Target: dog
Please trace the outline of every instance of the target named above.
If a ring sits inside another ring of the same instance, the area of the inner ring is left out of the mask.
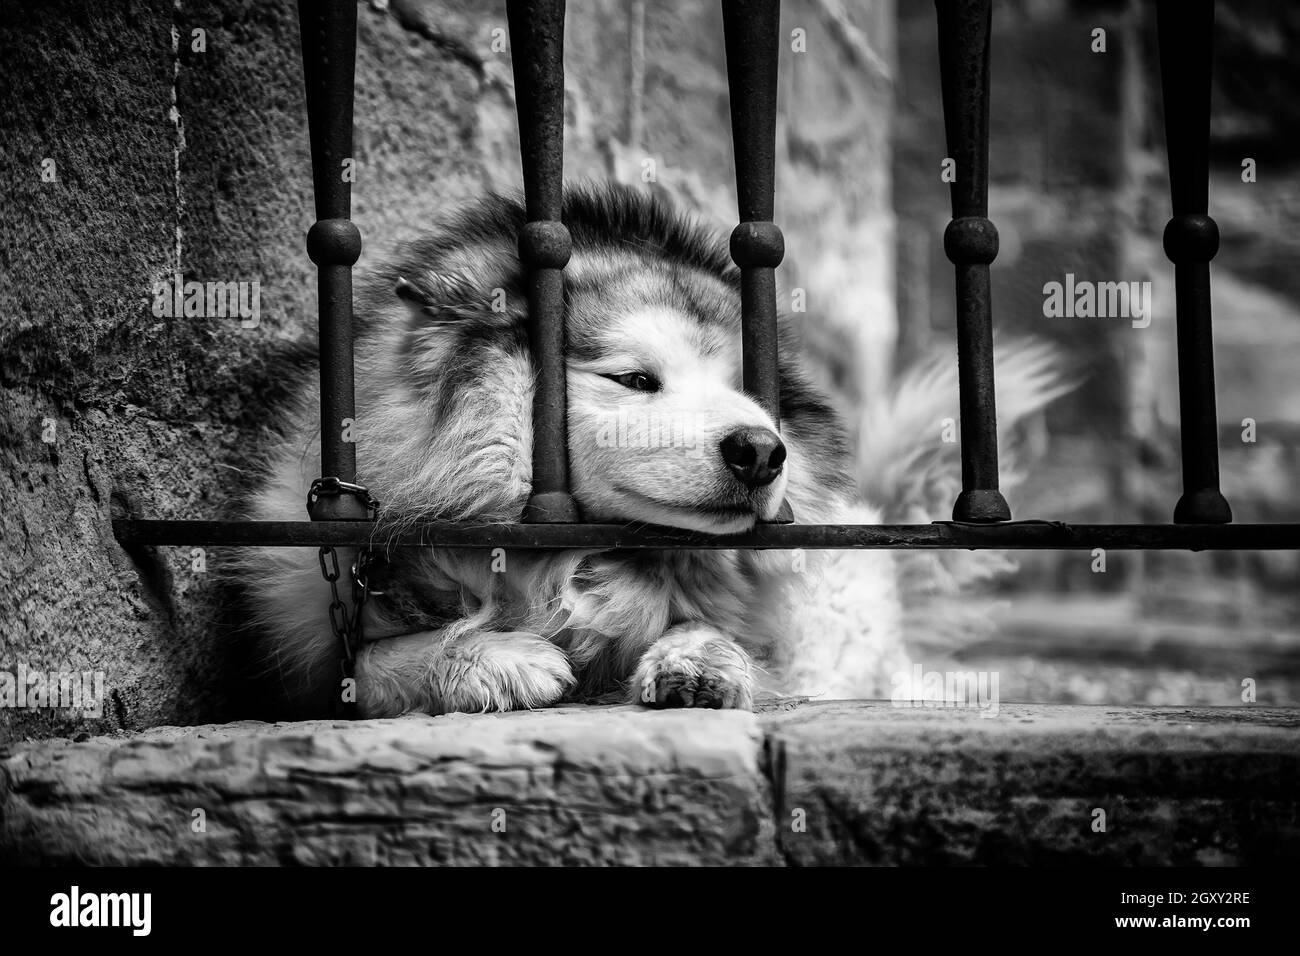
[[[379,537],[356,670],[356,704],[364,717],[542,708],[566,701],[623,701],[656,707],[751,708],[762,695],[878,696],[888,674],[906,667],[896,562],[885,552],[796,552],[776,550],[550,551],[385,547]],[[561,216],[572,237],[572,256],[564,272],[570,486],[586,522],[660,525],[712,535],[746,531],[788,503],[799,523],[875,523],[882,511],[860,500],[846,425],[800,369],[789,322],[780,320],[780,423],[742,389],[740,276],[721,236],[644,192],[614,186],[567,188]],[[519,201],[492,194],[457,212],[433,233],[410,244],[359,286],[356,311],[357,479],[381,501],[380,528],[426,519],[491,525],[518,521],[530,492],[534,371],[528,348],[528,300],[516,242],[526,217]],[[313,549],[280,548],[245,551],[240,575],[266,662],[291,713],[322,714],[339,691],[339,644],[328,619],[329,592]],[[279,438],[245,516],[256,520],[299,519],[319,461],[318,384],[310,373],[280,419]],[[889,441],[920,443],[915,426],[902,414]],[[356,554],[339,548],[341,568]]]

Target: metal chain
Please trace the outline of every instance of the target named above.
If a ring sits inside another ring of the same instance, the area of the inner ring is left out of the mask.
[[[371,495],[366,487],[355,483],[345,482],[336,477],[324,477],[315,479],[310,486],[306,501],[308,513],[311,514],[316,503],[321,497],[337,496],[343,494],[355,495],[361,499],[372,518],[379,508],[379,502]]]
[[[356,658],[364,640],[362,615],[369,592],[367,577],[370,554],[369,550],[362,550],[350,568],[352,609],[350,613],[340,594],[338,583],[341,576],[337,554],[331,546],[320,547],[319,560],[323,577],[330,586],[331,598],[328,610],[331,629],[340,649],[340,681],[355,680]],[[355,692],[352,700],[338,699],[344,714],[349,717],[355,714]]]
[[[351,583],[351,613],[341,596],[338,583],[341,577],[337,553],[332,546],[322,546],[318,558],[323,578],[330,586],[329,620],[332,632],[340,648],[339,682],[355,681],[356,659],[364,640],[362,614],[369,595],[368,570],[371,563],[371,555],[368,549],[361,549],[349,570]],[[307,498],[309,513],[313,504],[323,495],[354,494],[361,498],[372,517],[378,512],[378,503],[364,486],[339,481],[336,477],[314,480]],[[335,701],[343,717],[356,717],[355,682],[351,700],[337,697]]]

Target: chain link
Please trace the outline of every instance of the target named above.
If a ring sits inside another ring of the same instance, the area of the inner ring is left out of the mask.
[[[361,485],[342,481],[336,477],[315,478],[309,489],[306,501],[309,516],[319,498],[338,496],[344,494],[354,495],[360,498],[372,519],[379,509],[379,501],[370,494],[367,488]]]

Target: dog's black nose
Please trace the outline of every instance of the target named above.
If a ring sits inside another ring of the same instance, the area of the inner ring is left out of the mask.
[[[786,458],[786,450],[778,435],[765,428],[740,428],[727,435],[720,443],[721,454],[729,469],[746,487],[752,490],[769,484],[779,475]]]

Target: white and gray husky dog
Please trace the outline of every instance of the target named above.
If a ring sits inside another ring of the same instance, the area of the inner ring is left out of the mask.
[[[568,700],[624,700],[653,706],[751,708],[759,692],[847,697],[880,696],[890,673],[906,668],[896,563],[887,553],[721,550],[496,552],[486,549],[385,549],[379,539],[377,578],[364,612],[365,645],[357,661],[357,703],[366,716],[537,708]],[[745,531],[788,500],[799,523],[876,522],[881,513],[856,499],[863,476],[854,473],[845,427],[796,367],[796,346],[782,324],[779,426],[741,387],[739,275],[721,238],[643,193],[614,187],[567,191],[563,213],[574,247],[565,275],[570,483],[586,522],[655,524],[711,534]],[[534,372],[527,343],[528,303],[516,245],[524,217],[520,203],[494,195],[467,208],[377,272],[357,296],[357,478],[381,501],[385,521],[438,520],[495,523],[518,521],[530,490]],[[295,712],[325,712],[338,689],[339,646],[328,621],[329,592],[313,549],[248,550],[243,585],[281,694]],[[318,391],[310,375],[280,428],[283,437],[249,511],[253,519],[299,519],[319,461]],[[924,436],[905,414],[884,446],[896,465],[922,444],[938,442],[938,418]],[[1048,397],[1041,388],[1025,409]],[[341,568],[354,557],[340,550]]]

